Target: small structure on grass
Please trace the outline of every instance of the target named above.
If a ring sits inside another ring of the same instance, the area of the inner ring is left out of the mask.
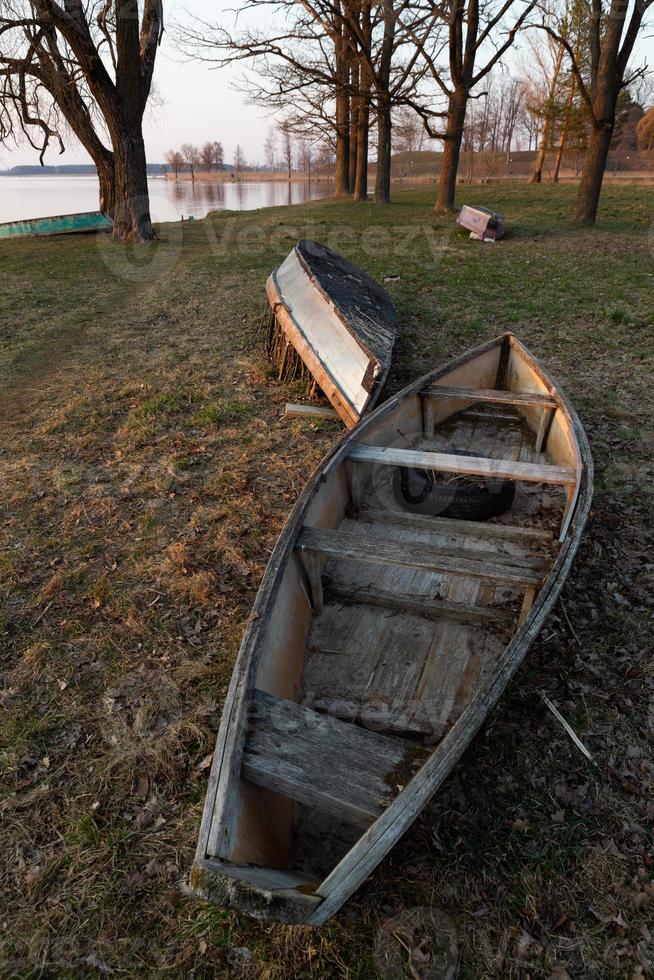
[[[503,237],[505,232],[505,225],[504,218],[501,214],[480,206],[472,206],[464,205],[461,209],[457,218],[457,224],[470,232],[470,239],[485,241],[494,241]]]

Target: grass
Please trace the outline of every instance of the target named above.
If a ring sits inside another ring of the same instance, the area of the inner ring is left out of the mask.
[[[458,933],[461,977],[643,977],[652,975],[653,851],[652,491],[654,270],[647,199],[639,188],[607,187],[597,229],[571,225],[574,188],[518,185],[474,188],[465,197],[505,211],[510,231],[504,243],[480,247],[430,211],[432,189],[402,191],[388,209],[327,201],[163,227],[159,244],[127,252],[105,239],[31,240],[0,245],[0,460],[3,488],[0,517],[2,816],[0,975],[20,978],[98,976],[372,977],[375,935],[383,921],[404,907],[435,904],[449,915]],[[301,235],[325,241],[389,284],[402,326],[388,393],[469,346],[512,328],[574,397],[591,439],[598,475],[592,521],[564,595],[507,695],[437,798],[348,906],[320,932],[261,924],[186,898],[183,880],[192,860],[215,732],[242,630],[274,540],[306,478],[340,431],[336,424],[285,420],[282,407],[300,392],[275,384],[259,350],[265,278]],[[539,691],[547,691],[594,754],[596,767],[585,763],[541,703]],[[247,962],[231,951],[248,948]]]

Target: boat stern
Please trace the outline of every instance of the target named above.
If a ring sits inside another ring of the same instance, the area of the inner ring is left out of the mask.
[[[308,881],[298,884],[296,877],[271,869],[262,869],[246,866],[233,866],[215,861],[196,859],[189,875],[189,886],[197,897],[211,902],[221,907],[244,913],[255,919],[281,922],[294,925],[307,924],[322,900],[314,891],[319,883]]]

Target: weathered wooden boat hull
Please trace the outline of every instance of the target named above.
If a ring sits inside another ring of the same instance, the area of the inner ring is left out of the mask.
[[[11,222],[0,224],[0,239],[9,239],[27,237],[42,237],[69,234],[82,234],[108,232],[112,230],[113,226],[112,219],[104,212],[89,212],[76,214],[48,217]]]
[[[481,240],[496,240],[503,237],[505,230],[503,216],[486,208],[479,206],[475,207],[463,205],[457,218],[457,224],[470,232],[472,236]]]
[[[387,292],[367,274],[327,247],[315,242],[302,240],[294,248],[280,267],[273,272],[267,282],[268,300],[279,327],[347,426],[352,427],[376,402],[388,374],[396,335],[396,319],[393,304]]]
[[[341,907],[400,838],[464,753],[520,664],[562,589],[580,540],[592,497],[592,461],[586,437],[572,406],[516,338],[507,334],[458,358],[416,382],[378,408],[328,454],[300,496],[272,554],[247,626],[224,708],[210,777],[191,885],[198,895],[261,918],[322,924]],[[485,523],[421,515],[402,507],[390,475],[402,466],[513,479],[518,491],[509,513]]]

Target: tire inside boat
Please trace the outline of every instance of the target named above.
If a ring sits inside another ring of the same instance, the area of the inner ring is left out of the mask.
[[[505,479],[473,480],[454,483],[438,482],[431,473],[424,470],[401,467],[395,470],[393,480],[395,497],[403,508],[415,513],[464,520],[481,521],[502,515],[510,509],[515,497],[515,482]]]

